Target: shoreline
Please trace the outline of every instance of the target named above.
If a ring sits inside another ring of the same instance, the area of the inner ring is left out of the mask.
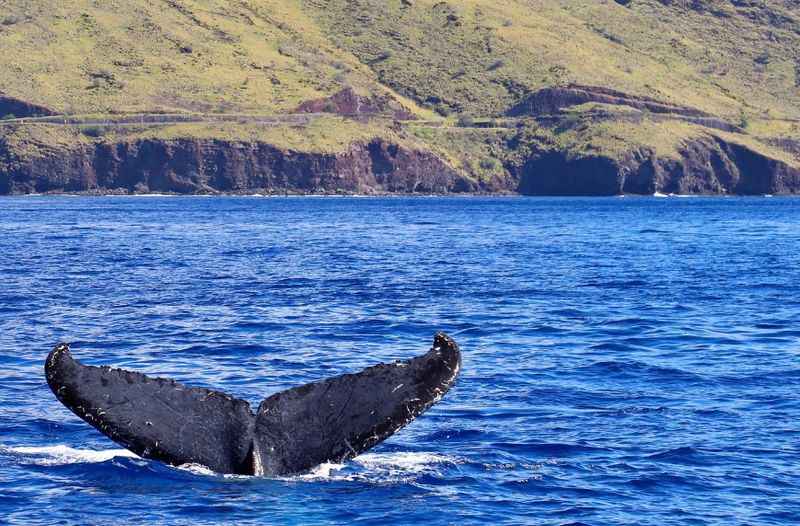
[[[800,198],[800,194],[666,194],[659,193],[649,194],[587,195],[580,194],[570,195],[533,195],[517,193],[374,193],[367,194],[351,193],[267,193],[224,192],[204,194],[180,193],[132,193],[110,192],[47,192],[45,193],[32,193],[0,194],[0,199],[7,198],[89,197],[100,198],[110,197],[131,198],[304,198],[355,198],[359,199],[382,198],[415,198],[419,199],[434,198],[523,198],[568,199],[603,199],[636,198],[649,199],[722,198]]]

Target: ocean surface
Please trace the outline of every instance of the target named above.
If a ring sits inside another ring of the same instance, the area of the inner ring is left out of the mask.
[[[276,524],[797,525],[800,516],[800,200],[785,198],[356,198],[29,197],[0,199],[0,524]],[[74,416],[56,400],[44,381],[43,362],[55,342],[71,341],[74,355],[89,364],[108,364],[222,390],[255,404],[275,391],[385,361],[408,358],[427,351],[437,330],[449,332],[464,349],[463,369],[458,384],[439,404],[375,449],[343,465],[327,465],[304,475],[278,479],[218,475],[198,467],[175,468],[135,457]]]

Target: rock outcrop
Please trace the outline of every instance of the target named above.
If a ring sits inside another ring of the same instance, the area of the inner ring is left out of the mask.
[[[129,142],[100,142],[66,151],[57,151],[30,160],[18,159],[0,143],[0,172],[0,193],[84,192],[123,193],[173,192],[177,193],[258,192],[335,193],[429,193],[468,192],[478,190],[474,182],[458,173],[434,154],[376,139],[367,143],[356,143],[339,153],[319,153],[284,150],[269,144],[212,140],[179,139],[175,140],[140,140]]]
[[[539,90],[527,96],[508,110],[507,115],[515,117],[526,116],[538,116],[558,114],[564,108],[592,102],[613,105],[619,105],[659,114],[670,114],[691,117],[710,117],[707,113],[690,107],[672,104],[647,97],[631,95],[623,92],[601,87],[572,84],[565,87],[550,87]]]
[[[293,113],[330,113],[347,116],[359,116],[388,115],[398,120],[412,120],[416,118],[412,112],[388,95],[373,95],[368,97],[360,95],[351,88],[345,88],[332,96],[304,102]]]
[[[780,160],[769,157],[745,146],[716,137],[711,136],[689,142],[679,150],[679,158],[658,157],[651,149],[637,149],[619,159],[594,155],[577,156],[555,150],[534,154],[518,171],[519,192],[528,195],[607,195],[632,194],[651,195],[655,193],[725,195],[800,194],[800,170]]]

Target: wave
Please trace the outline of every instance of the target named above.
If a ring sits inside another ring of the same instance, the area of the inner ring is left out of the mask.
[[[460,459],[442,454],[425,452],[392,452],[388,453],[367,453],[359,456],[347,463],[325,463],[306,473],[276,478],[287,481],[361,481],[385,483],[412,480],[421,475],[434,474],[440,466],[462,463]],[[60,444],[48,446],[28,446],[12,447],[0,445],[0,455],[9,455],[17,458],[21,463],[46,467],[70,465],[103,463],[118,458],[143,459],[127,449],[112,449],[102,450],[80,449]],[[176,469],[193,475],[207,477],[219,477],[227,479],[249,479],[253,477],[242,475],[220,474],[202,465],[193,463],[175,467],[164,465],[167,469]]]
[[[433,442],[446,440],[461,441],[471,440],[472,441],[480,441],[487,433],[487,431],[476,429],[462,429],[444,428],[433,432],[424,436],[424,440],[427,442]]]
[[[504,451],[519,453],[528,453],[560,457],[608,451],[608,449],[604,447],[593,446],[584,444],[568,443],[521,443],[499,442],[492,445],[497,448]]]
[[[185,195],[166,193],[141,193],[139,194],[127,194],[109,195],[103,197],[124,198],[162,198],[185,197],[207,197],[202,195]]]
[[[385,483],[399,483],[413,480],[422,475],[428,475],[437,474],[439,468],[445,465],[454,465],[462,462],[458,458],[435,453],[423,452],[394,452],[390,453],[366,453],[355,458],[348,464],[340,464],[328,463],[318,466],[308,473],[286,478],[291,480],[318,481],[322,480],[333,481],[359,481]]]
[[[456,458],[438,453],[418,452],[394,452],[392,453],[367,453],[355,458],[354,461],[362,466],[383,469],[400,469],[410,472],[420,472],[425,470],[433,465],[442,464],[453,464],[458,463]]]
[[[677,382],[679,381],[697,383],[703,383],[709,381],[699,374],[678,368],[648,364],[636,361],[627,361],[607,360],[605,361],[599,361],[580,367],[579,370],[599,374],[626,377],[654,378],[659,380]]]
[[[50,466],[83,463],[94,463],[105,462],[117,457],[140,458],[132,452],[126,449],[94,450],[72,448],[65,445],[58,445],[34,447],[8,447],[0,445],[0,454],[9,454],[21,457],[24,463],[45,466]]]
[[[678,464],[697,465],[705,465],[710,463],[701,450],[690,446],[683,446],[651,454],[647,458],[653,461]]]

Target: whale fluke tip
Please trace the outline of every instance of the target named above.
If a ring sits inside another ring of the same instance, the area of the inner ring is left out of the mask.
[[[461,352],[459,347],[455,340],[443,332],[439,332],[435,334],[432,352],[438,353],[447,368],[454,372],[454,375],[448,383],[452,382],[457,374],[461,366]]]
[[[56,358],[62,354],[70,354],[70,343],[61,342],[54,346],[54,347],[48,356],[48,363],[52,358]]]
[[[70,344],[62,342],[57,344],[50,352],[45,362],[45,375],[52,388],[52,383],[62,367],[59,365],[66,359],[72,361],[70,350]]]
[[[434,342],[433,347],[442,351],[446,353],[452,353],[460,355],[460,350],[458,345],[455,340],[443,332],[437,332],[434,338]]]
[[[434,339],[434,347],[458,347],[454,340],[445,333],[440,331],[435,334]]]

